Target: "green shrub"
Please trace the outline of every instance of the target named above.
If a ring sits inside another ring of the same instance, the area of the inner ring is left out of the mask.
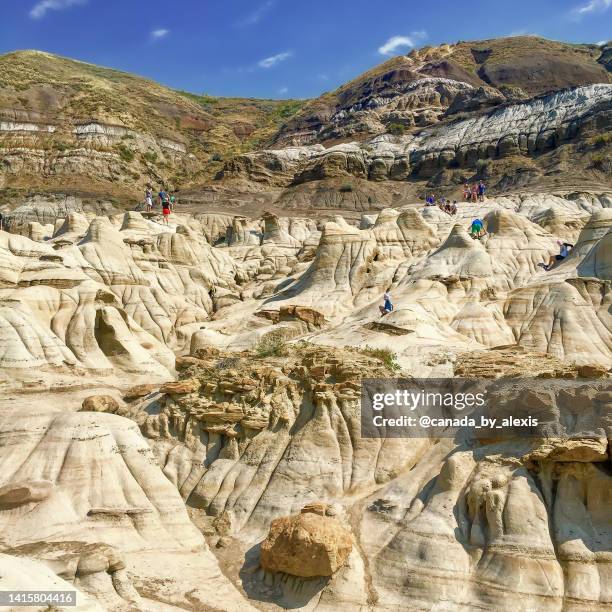
[[[150,151],[146,151],[142,156],[145,161],[149,163],[155,164],[157,161],[158,157],[156,152]]]
[[[256,345],[254,350],[257,357],[262,358],[273,356],[284,356],[288,354],[288,349],[284,338],[282,334],[271,332],[262,337]]]
[[[608,132],[607,133],[599,134],[593,138],[593,143],[597,148],[601,148],[612,142],[612,133]]]
[[[347,183],[340,186],[339,191],[342,193],[352,192],[353,191],[353,187],[352,185]]]
[[[390,123],[386,126],[386,128],[388,133],[392,135],[399,136],[403,135],[405,132],[406,127],[402,124],[394,122]]]
[[[223,161],[223,157],[220,153],[216,152],[212,154],[211,159],[212,161],[219,162]]]
[[[123,161],[128,163],[133,161],[135,156],[134,152],[123,144],[119,144],[116,148],[118,153],[120,157]]]
[[[279,104],[274,111],[274,116],[278,119],[287,119],[292,116],[296,114],[301,109],[305,102],[301,100],[287,100]]]
[[[608,156],[602,153],[600,153],[591,155],[591,166],[596,169],[605,172],[609,171],[611,166],[612,166],[612,162]]]
[[[381,361],[388,370],[395,371],[400,370],[400,366],[397,362],[397,358],[395,353],[389,349],[366,346],[361,352],[365,354]]]
[[[53,142],[53,149],[54,149],[61,152],[66,150],[70,148],[70,146],[66,143],[60,141],[57,141]]]

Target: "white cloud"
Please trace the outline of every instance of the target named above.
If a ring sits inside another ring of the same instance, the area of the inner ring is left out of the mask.
[[[275,0],[268,0],[257,7],[253,12],[248,15],[242,20],[236,23],[237,26],[242,27],[252,26],[258,23],[266,13],[270,11],[275,4]]]
[[[273,67],[279,63],[291,57],[292,53],[289,51],[285,52],[282,52],[273,56],[268,57],[263,59],[258,62],[259,67],[267,69]]]
[[[281,87],[278,91],[279,94],[282,95],[287,94],[289,90],[288,91],[288,87],[284,86],[285,87]]]
[[[45,16],[46,13],[51,10],[63,10],[72,7],[72,6],[85,4],[88,0],[40,0],[31,9],[29,14],[32,19],[39,19]]]
[[[162,28],[151,31],[151,38],[154,40],[160,40],[164,38],[169,34],[169,30],[167,29]]]
[[[388,39],[383,45],[378,48],[378,53],[385,56],[395,55],[399,49],[406,48],[412,48],[420,41],[427,37],[427,33],[423,31],[414,31],[416,32],[411,32],[409,36],[396,35]]]
[[[575,13],[580,16],[591,13],[596,12],[601,12],[605,11],[612,6],[612,0],[590,0],[586,4],[576,7],[574,10]]]

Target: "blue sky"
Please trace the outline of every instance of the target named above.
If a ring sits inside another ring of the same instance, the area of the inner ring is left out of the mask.
[[[21,49],[38,49],[143,75],[175,88],[214,95],[284,98],[312,97],[336,87],[387,58],[424,45],[529,33],[572,42],[597,42],[610,38],[612,30],[612,0],[441,0],[424,2],[420,0],[23,0],[0,0],[0,53]]]

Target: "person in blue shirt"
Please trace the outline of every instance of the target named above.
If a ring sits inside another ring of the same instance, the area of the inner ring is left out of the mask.
[[[483,202],[484,202],[485,194],[486,190],[486,186],[482,180],[480,180],[478,186],[478,201]]]
[[[478,239],[487,233],[486,232],[482,220],[478,219],[474,219],[471,224],[469,231],[470,236],[474,239]]]
[[[385,293],[383,297],[384,303],[381,307],[380,305],[379,308],[381,313],[381,317],[393,311],[393,306],[391,302],[391,298],[389,294]]]
[[[163,208],[164,202],[168,202],[168,195],[163,188],[159,191],[158,195],[160,203],[160,207],[161,205]]]

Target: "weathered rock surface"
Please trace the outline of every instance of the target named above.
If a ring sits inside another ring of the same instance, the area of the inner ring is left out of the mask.
[[[430,177],[443,168],[451,166],[460,167],[473,164],[479,159],[491,159],[519,155],[529,156],[547,151],[587,133],[592,134],[611,129],[612,85],[595,84],[554,93],[531,100],[504,106],[479,116],[427,128],[413,134],[398,137],[387,135],[378,136],[362,144],[354,142],[325,147],[320,144],[255,152],[235,158],[226,164],[222,174],[224,178],[243,177],[256,182],[286,186],[300,182],[347,176],[373,180],[403,180],[410,176]]]
[[[2,90],[3,185],[42,185],[87,174],[92,193],[106,189],[109,200],[35,195],[13,211],[3,205],[0,222],[0,588],[77,590],[77,609],[127,611],[254,609],[349,610],[608,610],[611,605],[611,531],[612,199],[607,180],[611,95],[607,46],[573,45],[526,37],[424,48],[394,59],[313,103],[279,132],[275,148],[228,159],[220,181],[181,200],[166,226],[154,212],[121,212],[109,202],[114,190],[141,189],[146,179],[162,182],[166,172],[202,177],[222,168],[221,156],[208,160],[210,145],[262,140],[254,127],[235,120],[229,101],[215,100],[222,120],[216,121],[192,99],[116,73],[114,92],[132,84],[120,121],[99,117],[57,125],[39,107],[53,89],[27,81],[39,73],[24,71],[20,98],[10,84]],[[390,423],[375,426],[377,437],[363,435],[361,380],[400,377],[426,385],[429,378],[481,377],[489,392],[485,415],[493,419],[538,417],[530,435],[512,426],[499,435],[450,429],[421,438],[397,437]],[[492,189],[485,203],[459,203],[456,215],[417,204],[421,188],[448,189],[483,175]],[[107,99],[98,86],[106,71],[41,54],[24,53],[0,60],[17,81],[12,64],[46,64],[50,78],[60,68],[85,75],[111,116],[121,96]],[[139,124],[134,114],[151,95],[164,106]],[[286,209],[328,208],[324,218],[284,217]],[[483,219],[486,235],[473,240],[467,231],[474,217]],[[576,245],[565,260],[555,260],[561,241]],[[394,309],[381,316],[383,294],[390,294]],[[171,131],[184,130],[190,137],[173,139]],[[588,177],[588,192],[575,177]]]
[[[307,512],[292,516],[279,518],[272,521],[269,534],[260,546],[260,554],[261,564],[264,569],[274,572],[282,572],[305,578],[331,575],[344,565],[352,549],[352,536],[336,519]]]

